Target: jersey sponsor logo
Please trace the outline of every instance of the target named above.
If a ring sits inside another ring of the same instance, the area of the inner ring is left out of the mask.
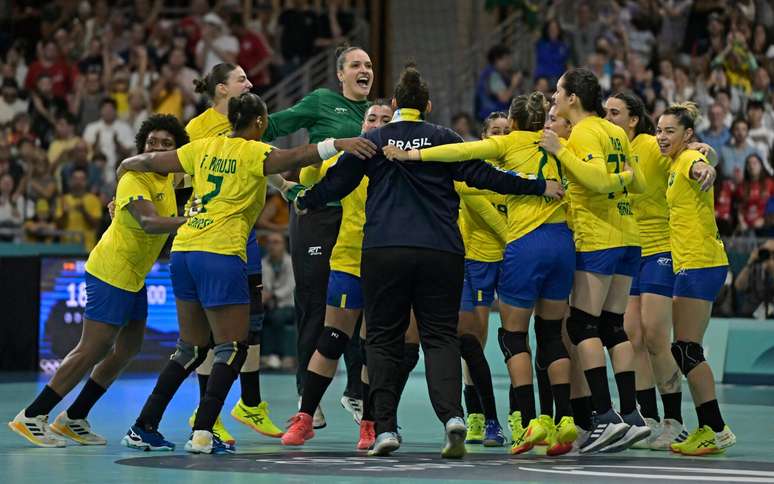
[[[313,256],[317,256],[322,255],[322,247],[320,246],[312,246],[308,248],[308,255]]]
[[[162,191],[161,193],[156,193],[154,197],[155,201],[162,201],[165,199],[165,195]]]
[[[657,264],[663,266],[670,266],[672,263],[672,259],[668,257],[659,257],[657,260]]]
[[[344,107],[337,107],[333,109],[336,114],[344,114],[348,113],[348,109]]]
[[[673,173],[670,173],[668,181],[668,186],[670,186],[671,187],[674,181],[675,177],[675,172],[671,172]]]
[[[397,148],[406,150],[409,149],[419,149],[419,148],[432,146],[432,145],[428,137],[424,137],[422,138],[417,138],[409,140],[398,140],[388,139],[386,144],[396,146]]]
[[[195,217],[189,219],[186,225],[194,229],[202,230],[207,227],[213,223],[213,219],[207,219]]]
[[[629,202],[625,200],[624,200],[617,202],[617,206],[619,213],[619,215],[624,216],[631,216],[633,215],[633,211]]]

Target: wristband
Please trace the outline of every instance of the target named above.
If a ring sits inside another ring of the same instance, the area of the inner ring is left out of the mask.
[[[335,147],[335,139],[329,138],[321,142],[317,143],[317,150],[321,160],[325,160],[332,157],[338,153],[338,151]]]

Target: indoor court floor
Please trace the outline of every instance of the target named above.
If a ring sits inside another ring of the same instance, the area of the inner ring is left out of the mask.
[[[160,427],[166,438],[178,444],[176,452],[144,453],[121,447],[120,439],[134,419],[155,382],[155,375],[135,375],[122,377],[96,406],[89,418],[94,428],[109,440],[107,447],[83,447],[76,444],[60,449],[35,448],[5,427],[0,432],[0,482],[4,484],[29,483],[159,483],[169,484],[230,483],[379,483],[454,480],[473,482],[516,481],[534,483],[551,483],[670,482],[717,482],[774,483],[774,387],[719,386],[719,397],[726,417],[738,439],[738,444],[719,456],[691,459],[656,451],[628,451],[619,454],[576,457],[546,458],[542,448],[520,456],[510,456],[507,448],[468,447],[470,454],[463,460],[441,460],[442,427],[430,407],[423,373],[416,373],[411,377],[398,413],[404,444],[391,458],[371,458],[354,450],[359,429],[338,403],[344,384],[344,374],[338,375],[322,403],[329,427],[318,431],[315,438],[302,447],[282,447],[278,440],[260,436],[225,415],[224,420],[237,439],[237,454],[230,456],[190,455],[182,450],[188,437],[187,420],[199,395],[194,378],[189,378],[171,404]],[[0,374],[0,414],[5,421],[10,420],[48,380],[44,377]],[[272,420],[281,428],[297,407],[293,375],[267,374],[261,380],[263,398],[269,401]],[[507,423],[507,379],[495,376],[501,425]],[[683,401],[683,411],[689,427],[695,426],[695,415],[688,400]],[[234,386],[228,399],[224,416],[238,398],[238,385]],[[52,419],[77,395],[77,389],[52,414]]]

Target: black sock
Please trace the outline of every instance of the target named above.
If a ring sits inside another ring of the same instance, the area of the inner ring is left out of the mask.
[[[698,424],[698,428],[700,428],[707,424],[705,416],[705,412],[703,407],[701,405],[696,407],[695,406],[695,410],[697,415]]]
[[[370,384],[362,382],[363,394],[363,411],[362,420],[369,421],[374,421],[373,408],[369,401],[370,389]]]
[[[602,366],[584,371],[585,376],[589,387],[591,391],[591,397],[595,411],[600,415],[605,413],[612,408],[608,383],[606,372],[606,367]]]
[[[242,402],[247,406],[252,407],[259,405],[262,400],[260,390],[260,370],[252,372],[241,372],[239,376],[240,379],[241,395]]]
[[[146,401],[136,422],[137,425],[147,430],[155,430],[157,429],[165,410],[172,398],[190,372],[177,362],[173,360],[169,360],[162,370],[158,378],[155,386],[151,394]]]
[[[307,376],[303,392],[301,407],[299,411],[313,416],[325,392],[332,381],[332,378],[323,376],[311,370],[307,371]]]
[[[197,372],[197,377],[199,386],[200,402],[203,400],[206,393],[208,382],[210,375],[206,375],[198,374]]]
[[[644,390],[640,390],[636,392],[638,402],[642,416],[645,417],[660,421],[658,411],[655,386]]]
[[[626,371],[615,374],[619,397],[621,414],[626,415],[636,410],[636,396],[635,375],[634,371]]]
[[[470,375],[479,396],[484,415],[487,420],[497,419],[496,405],[490,368],[484,354],[482,346],[476,337],[470,334],[465,334],[460,337],[460,348],[462,358],[466,361]]]
[[[593,404],[591,396],[585,396],[569,400],[572,408],[575,424],[585,430],[590,431],[592,424],[591,420]]]
[[[536,418],[536,412],[534,396],[534,388],[533,384],[529,384],[516,387],[515,390],[517,397],[522,418],[522,424],[525,429],[532,419]]]
[[[67,416],[71,419],[85,419],[90,411],[96,403],[106,391],[106,388],[104,388],[92,379],[90,377],[81,390],[78,396],[67,410]]]
[[[238,371],[230,365],[220,362],[216,362],[213,366],[208,383],[207,390],[205,396],[200,403],[194,424],[193,430],[204,430],[211,431],[216,420],[222,409],[226,397],[238,375]]]
[[[559,423],[562,417],[573,415],[570,403],[570,383],[565,384],[559,384],[551,386],[551,392],[555,400],[556,408],[555,422]]]
[[[48,415],[51,411],[62,399],[56,392],[47,385],[46,385],[36,398],[25,410],[25,416],[29,418],[41,415]]]
[[[552,393],[552,388],[548,374],[547,367],[541,366],[538,356],[535,356],[535,368],[538,390],[538,394],[540,405],[540,411],[541,415],[554,416],[553,407],[554,399]]]
[[[511,386],[509,388],[509,414],[511,414],[515,411],[519,411],[518,399],[518,395],[516,394],[515,387]]]
[[[397,388],[397,403],[399,404],[401,398],[406,385],[411,373],[417,364],[419,357],[419,344],[413,343],[405,343],[404,348],[404,354],[400,366],[400,373]]]
[[[466,407],[468,415],[473,414],[483,414],[483,410],[479,396],[476,390],[475,386],[465,384],[463,392]]]
[[[703,413],[704,425],[710,426],[714,432],[720,432],[725,428],[725,423],[722,417],[718,402],[716,399],[703,403],[700,407]]]
[[[681,409],[682,392],[675,392],[677,393],[662,394],[661,397],[664,409],[664,419],[668,418],[673,419],[683,424]]]

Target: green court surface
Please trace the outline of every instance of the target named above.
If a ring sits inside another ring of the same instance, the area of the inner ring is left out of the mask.
[[[182,449],[188,437],[186,422],[199,395],[194,377],[187,380],[168,409],[160,430],[179,447],[175,452],[145,453],[126,449],[118,442],[132,423],[155,381],[155,375],[128,376],[118,381],[92,411],[90,420],[95,430],[109,439],[106,447],[71,446],[60,449],[35,448],[6,428],[0,431],[0,483],[158,483],[170,484],[229,483],[367,483],[413,482],[447,480],[475,482],[515,481],[536,483],[681,482],[774,482],[774,387],[719,386],[719,396],[726,418],[737,436],[738,444],[720,456],[692,459],[661,452],[632,450],[609,456],[546,458],[539,449],[520,456],[510,456],[506,448],[487,449],[469,445],[470,455],[461,461],[441,460],[442,426],[430,407],[423,373],[415,373],[410,380],[398,414],[404,444],[391,458],[369,458],[354,449],[359,430],[339,404],[345,376],[338,375],[322,404],[329,425],[303,447],[283,448],[277,439],[262,437],[225,415],[225,423],[237,439],[237,454],[232,456],[188,455]],[[280,426],[296,411],[295,381],[291,375],[270,374],[262,376],[262,394],[270,402],[272,419]],[[43,378],[0,375],[0,412],[7,421],[32,399],[45,382]],[[495,376],[501,423],[506,424],[508,380]],[[683,409],[689,427],[695,426],[695,416],[686,391]],[[238,384],[229,395],[224,416],[238,398]],[[52,413],[52,418],[75,398],[75,392]]]

